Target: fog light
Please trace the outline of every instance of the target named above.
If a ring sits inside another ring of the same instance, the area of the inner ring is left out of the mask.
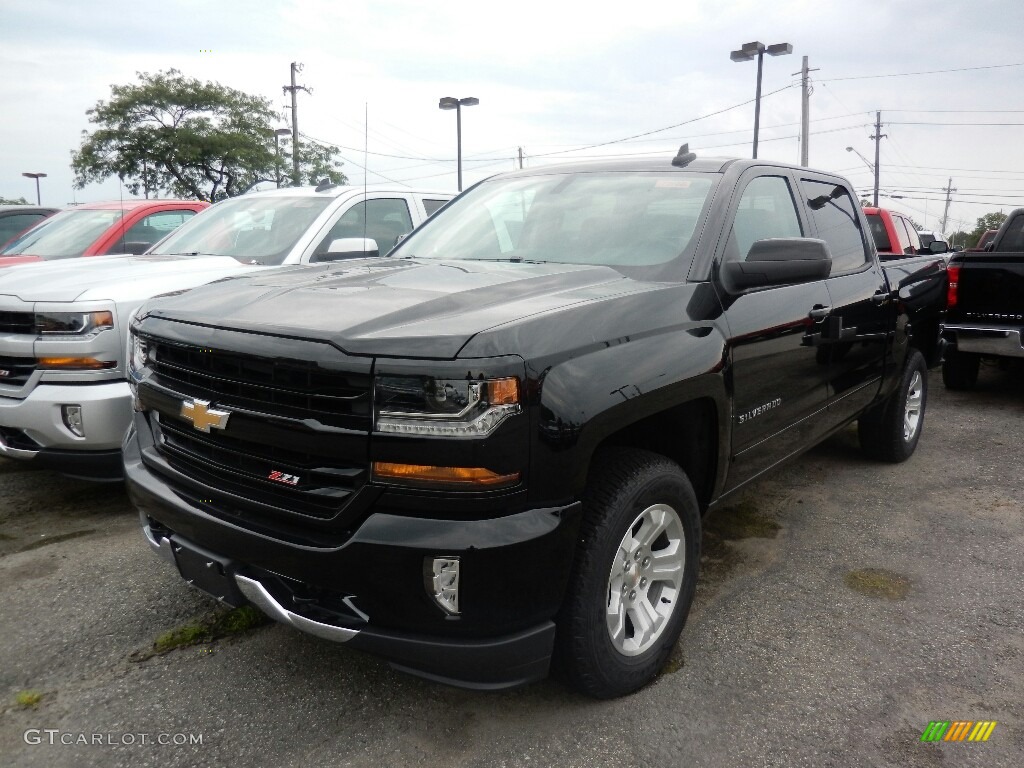
[[[434,558],[432,562],[432,578],[429,588],[436,603],[448,614],[459,615],[459,588],[460,566],[458,557],[445,557],[443,558]]]
[[[85,437],[82,413],[82,409],[80,405],[61,405],[63,423],[70,432],[80,437]]]

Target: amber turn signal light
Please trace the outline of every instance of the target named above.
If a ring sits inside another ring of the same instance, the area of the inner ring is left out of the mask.
[[[403,464],[387,462],[373,462],[373,478],[420,485],[451,485],[467,487],[491,487],[514,484],[520,479],[521,473],[499,474],[485,468],[449,467]]]
[[[93,358],[85,357],[46,357],[38,359],[38,368],[50,370],[99,370],[112,368],[116,367],[116,361],[104,361]]]
[[[487,400],[490,405],[518,404],[519,400],[518,381],[516,378],[504,378],[502,379],[492,380],[487,382]]]

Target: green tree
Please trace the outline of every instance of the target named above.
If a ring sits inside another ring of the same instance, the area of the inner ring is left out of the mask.
[[[977,225],[968,236],[968,247],[975,247],[985,231],[990,230],[998,229],[1008,216],[1004,213],[1000,211],[986,214],[977,219]]]
[[[10,199],[0,196],[0,205],[27,205],[28,203],[26,199],[22,197],[15,199]]]
[[[138,84],[112,85],[110,101],[100,100],[87,114],[97,130],[83,132],[83,143],[72,159],[77,188],[112,177],[120,178],[132,193],[166,190],[177,196],[214,202],[243,193],[261,182],[275,182],[274,126],[278,118],[269,101],[219,84],[185,77],[176,69],[154,74],[138,73]],[[346,180],[336,156],[338,151],[304,139],[300,145],[303,176],[313,174],[340,184]]]

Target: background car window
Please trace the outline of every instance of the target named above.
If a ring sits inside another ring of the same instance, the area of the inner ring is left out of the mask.
[[[423,201],[424,208],[427,216],[431,216],[448,202],[447,200],[429,199],[424,198]]]
[[[916,254],[920,246],[920,242],[916,235],[916,230],[903,216],[895,216],[894,221],[903,255],[912,255]]]
[[[343,214],[317,246],[314,252],[314,256],[325,254],[331,242],[340,238],[356,238],[367,237],[375,240],[380,255],[384,255],[394,247],[400,237],[410,232],[413,226],[407,202],[404,198],[371,199],[357,204]]]
[[[866,215],[877,250],[883,253],[892,253],[893,249],[888,233],[887,229],[880,215],[876,213],[871,213]]]
[[[124,253],[140,253],[180,226],[196,213],[186,210],[156,212],[144,218],[130,227],[116,243],[111,246],[107,252],[111,254]]]
[[[806,198],[817,236],[827,242],[832,258],[832,275],[857,269],[868,262],[868,254],[854,201],[847,190],[841,185],[805,179],[800,179],[801,189]]]
[[[5,244],[15,236],[33,226],[44,219],[46,215],[39,213],[27,213],[23,214],[14,214],[0,218],[0,245]]]
[[[761,239],[799,237],[803,236],[793,196],[788,181],[781,176],[761,176],[750,181],[742,193],[736,212],[726,251],[726,258],[730,260],[745,260],[752,244]]]
[[[279,265],[332,201],[330,197],[280,196],[271,195],[250,197],[244,195],[215,204],[202,216],[190,221],[175,231],[150,252],[154,255],[171,254],[231,256],[245,264]]]
[[[82,255],[103,233],[122,217],[121,210],[106,210],[78,209],[59,212],[9,244],[0,253],[6,256],[22,254],[38,256],[44,259],[56,259],[77,257]]]
[[[1015,252],[1024,251],[1024,215],[1016,215],[1007,227],[998,245],[994,250],[1000,252]]]

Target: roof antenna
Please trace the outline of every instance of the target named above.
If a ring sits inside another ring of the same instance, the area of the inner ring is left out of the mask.
[[[697,158],[696,154],[689,151],[688,143],[681,145],[681,146],[677,154],[672,161],[672,165],[676,167],[684,167]]]

